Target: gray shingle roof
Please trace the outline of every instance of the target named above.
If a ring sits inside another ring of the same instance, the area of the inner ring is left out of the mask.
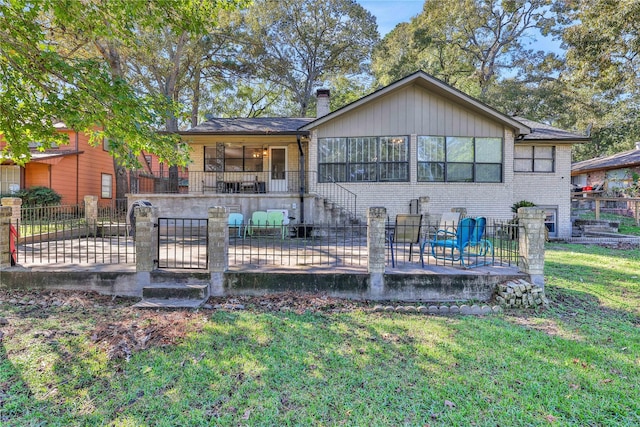
[[[257,135],[274,134],[306,134],[309,132],[301,132],[297,129],[314,120],[314,118],[293,118],[271,117],[259,117],[257,118],[214,118],[184,132],[181,134],[253,134]]]
[[[574,163],[572,166],[572,174],[576,174],[596,170],[601,170],[616,169],[640,165],[640,149],[635,149],[626,151],[609,156],[596,158]]]
[[[523,141],[540,141],[544,140],[559,141],[587,141],[591,139],[584,135],[577,134],[545,124],[537,122],[520,117],[515,116],[514,119],[530,128],[532,132],[524,136]]]

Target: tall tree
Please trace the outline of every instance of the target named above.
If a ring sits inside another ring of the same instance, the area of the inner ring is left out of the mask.
[[[301,116],[307,115],[314,89],[332,77],[342,75],[355,75],[365,72],[372,48],[379,38],[375,18],[354,0],[258,0],[243,15],[244,31],[240,40],[243,45],[244,69],[259,77],[285,87],[290,93],[298,107],[297,113]]]
[[[579,2],[557,2],[556,9],[563,25],[559,29],[566,50],[566,66],[561,77],[565,86],[574,88],[580,96],[580,103],[567,104],[568,108],[583,127],[589,125],[592,130],[592,143],[577,147],[574,151],[574,161],[613,153],[633,148],[634,142],[640,140],[640,19],[640,2],[633,0],[588,0]]]
[[[463,0],[452,2],[444,0],[430,0],[425,2],[422,13],[413,19],[407,27],[397,27],[383,42],[387,47],[401,49],[403,54],[398,55],[388,49],[378,49],[373,59],[373,66],[378,80],[384,82],[402,77],[398,72],[405,74],[411,68],[420,68],[468,93],[484,98],[503,70],[513,71],[524,66],[523,62],[532,52],[524,52],[524,42],[534,29],[546,34],[555,23],[553,15],[548,11],[552,0]],[[389,55],[392,59],[390,64],[384,64]]]
[[[57,121],[63,121],[70,127],[90,134],[92,143],[98,144],[108,137],[112,153],[121,165],[136,164],[135,155],[143,150],[154,152],[163,160],[173,164],[183,164],[188,158],[188,152],[177,145],[179,140],[176,135],[157,133],[168,114],[176,110],[171,100],[159,94],[140,94],[128,82],[124,67],[125,51],[136,49],[138,32],[143,29],[159,31],[165,27],[196,33],[202,31],[207,23],[214,20],[220,7],[233,7],[242,1],[228,0],[217,1],[159,0],[152,2],[134,0],[38,0],[10,0],[0,2],[0,130],[6,143],[2,156],[23,163],[29,159],[29,142],[37,139],[45,149],[53,143],[65,143],[52,125]]]

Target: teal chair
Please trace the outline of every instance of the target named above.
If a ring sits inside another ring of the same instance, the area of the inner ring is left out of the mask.
[[[420,251],[423,255],[426,244],[431,245],[431,253],[434,258],[443,260],[456,261],[460,261],[463,267],[469,268],[466,264],[465,258],[469,253],[471,240],[476,224],[476,220],[472,218],[464,218],[459,222],[455,232],[448,230],[438,230],[435,235],[435,238],[430,241],[423,243]],[[421,259],[422,267],[424,267],[424,259],[422,255]]]
[[[230,213],[229,216],[228,221],[228,225],[230,229],[235,228],[237,229],[237,237],[242,237],[242,229],[244,221],[244,219],[243,214],[239,213]]]
[[[469,247],[467,253],[467,259],[474,258],[475,262],[469,267],[475,267],[483,265],[488,265],[493,263],[494,253],[493,245],[489,240],[485,239],[486,229],[486,223],[487,221],[485,217],[475,217],[475,225],[469,243]]]

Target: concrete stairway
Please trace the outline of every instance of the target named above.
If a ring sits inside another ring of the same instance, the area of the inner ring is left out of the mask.
[[[142,300],[133,306],[137,308],[197,308],[204,304],[208,298],[208,285],[163,284],[145,286],[142,292]]]
[[[315,205],[315,210],[316,210],[319,222],[328,222],[350,224],[359,224],[360,220],[355,215],[355,213],[350,212],[338,204],[326,198],[316,195],[314,199]]]

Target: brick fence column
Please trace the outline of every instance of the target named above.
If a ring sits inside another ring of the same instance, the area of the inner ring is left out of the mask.
[[[11,207],[11,222],[16,228],[19,224],[21,219],[21,212],[22,198],[13,198],[9,197],[0,199],[0,205],[6,207]]]
[[[149,273],[156,268],[158,252],[158,237],[156,228],[158,213],[158,208],[154,207],[135,207],[135,236],[136,258],[136,271],[139,273]]]
[[[519,229],[518,231],[519,241],[519,267],[521,271],[529,275],[531,283],[538,285],[544,288],[544,274],[545,227],[544,223],[545,217],[545,211],[539,208],[531,207],[523,207],[518,209],[517,213]]]
[[[386,260],[385,251],[385,224],[387,216],[387,210],[383,207],[370,207],[368,210],[368,232],[367,236],[368,252],[368,270],[370,278],[369,290],[372,297],[381,296],[384,290],[384,276]]]
[[[208,209],[208,263],[211,276],[210,289],[210,295],[215,296],[220,296],[224,295],[224,273],[228,267],[228,257],[229,235],[228,220],[229,214],[226,207],[212,207]]]
[[[84,197],[85,213],[85,220],[92,236],[96,236],[97,232],[98,203],[98,197],[96,196],[88,195]]]
[[[7,206],[2,206],[0,209],[0,270],[11,266],[10,257],[10,227],[12,219],[12,209]]]

